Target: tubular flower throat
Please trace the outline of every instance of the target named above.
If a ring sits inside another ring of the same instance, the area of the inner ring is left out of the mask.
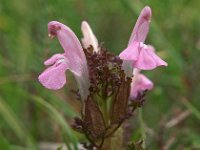
[[[57,37],[64,51],[63,53],[59,53],[54,55],[43,63],[49,67],[39,75],[39,82],[45,87],[49,89],[56,90],[62,88],[67,82],[65,72],[68,70],[72,72],[78,84],[78,91],[77,95],[80,96],[82,107],[81,118],[76,117],[74,120],[73,128],[78,131],[86,135],[87,138],[90,142],[91,146],[99,149],[104,146],[105,139],[113,136],[113,135],[125,120],[131,116],[137,107],[141,107],[144,101],[144,97],[147,91],[153,89],[153,84],[147,77],[140,73],[143,70],[152,70],[159,66],[167,66],[167,63],[158,56],[152,46],[144,44],[144,42],[148,33],[151,16],[151,10],[147,5],[141,12],[132,33],[126,49],[121,52],[119,56],[117,56],[107,51],[107,49],[99,45],[97,38],[93,33],[88,23],[84,20],[82,23],[81,29],[83,33],[82,46],[74,33],[70,28],[59,22],[55,21],[50,22],[48,25],[49,36],[52,38]]]

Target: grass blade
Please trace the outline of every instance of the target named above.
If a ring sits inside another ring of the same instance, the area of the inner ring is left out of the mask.
[[[11,150],[9,142],[3,137],[0,136],[0,149],[5,150]]]
[[[32,139],[31,138],[31,137],[27,132],[23,126],[20,122],[17,117],[14,113],[4,101],[0,96],[0,115],[2,115],[5,120],[8,124],[13,130],[19,138],[21,141],[25,141],[25,143],[30,149],[34,149],[35,150],[35,147]]]
[[[39,104],[45,108],[44,110],[50,115],[53,120],[54,120],[61,126],[63,130],[66,134],[69,139],[69,140],[73,145],[75,150],[78,150],[78,144],[77,144],[78,142],[76,137],[73,133],[71,129],[62,116],[52,105],[43,99],[39,97],[35,96],[32,96],[32,99]],[[69,150],[72,148],[70,146],[69,143],[66,143]]]

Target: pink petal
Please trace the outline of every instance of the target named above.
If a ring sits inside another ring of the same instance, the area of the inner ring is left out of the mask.
[[[67,64],[65,63],[59,63],[61,64],[56,64],[46,69],[38,78],[41,84],[45,87],[49,89],[56,90],[62,88],[66,82],[65,72],[68,68]]]
[[[134,42],[132,43],[124,50],[120,53],[119,57],[124,60],[129,60],[136,61],[138,57],[139,51],[139,42]]]
[[[151,16],[151,8],[147,6],[145,7],[144,7],[140,14],[140,16],[139,16],[134,28],[130,38],[129,43],[130,44],[135,41],[142,42],[144,43],[145,40],[149,31],[149,28]]]
[[[81,28],[83,35],[82,41],[84,48],[88,48],[91,44],[93,46],[94,50],[94,52],[98,52],[99,51],[98,46],[98,42],[96,37],[92,31],[89,25],[86,21],[83,21],[81,25]]]
[[[140,51],[137,61],[134,63],[133,62],[133,67],[143,70],[151,70],[155,68],[156,68],[156,63],[154,59],[149,53],[148,49],[146,48],[142,48]]]
[[[161,58],[156,55],[154,51],[156,51],[150,46],[146,46],[148,47],[143,47],[140,52],[138,58],[138,59],[134,64],[133,62],[133,66],[139,69],[144,70],[150,70],[154,69],[159,66],[167,66],[167,63],[161,59]]]
[[[153,46],[148,46],[148,48],[149,52],[154,59],[158,67],[159,66],[168,66],[168,64],[160,58],[160,57],[156,55],[155,50]]]
[[[51,65],[55,63],[58,59],[64,58],[66,57],[62,54],[54,54],[53,56],[48,59],[43,63],[46,65]]]
[[[140,92],[147,90],[151,90],[153,88],[153,84],[152,81],[150,81],[147,77],[142,74],[138,74],[134,77],[133,78],[133,82],[131,84],[131,90],[130,97],[132,98],[136,98]]]

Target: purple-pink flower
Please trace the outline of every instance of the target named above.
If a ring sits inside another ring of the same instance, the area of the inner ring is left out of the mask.
[[[136,69],[134,69],[134,78],[133,76],[131,85],[130,98],[132,99],[137,98],[138,94],[146,90],[151,90],[153,87],[153,82],[149,80],[146,76],[140,73],[140,70]]]
[[[153,84],[147,77],[140,73],[140,70],[150,70],[154,69],[159,66],[167,66],[167,63],[160,58],[160,57],[156,55],[154,47],[149,45],[144,44],[146,38],[149,31],[150,22],[152,13],[150,7],[146,6],[141,12],[131,35],[128,45],[128,47],[120,53],[119,57],[123,60],[123,68],[127,75],[127,76],[131,77],[133,75],[131,86],[131,90],[130,95],[131,98],[136,98],[140,92],[142,92],[146,90],[150,90],[153,88]]]
[[[130,62],[129,65],[131,62],[132,67],[137,68],[143,70],[150,70],[154,69],[159,66],[167,66],[167,63],[161,59],[161,58],[156,55],[154,50],[153,47],[145,44],[144,43],[145,40],[149,31],[149,28],[151,16],[151,11],[150,7],[146,6],[142,11],[137,21],[130,38],[129,43],[127,48],[120,53],[119,57],[125,61],[125,63]]]
[[[49,89],[53,89],[54,90],[62,88],[66,82],[66,79],[65,74],[66,70],[70,70],[75,76],[79,88],[80,94],[82,98],[86,98],[88,96],[89,82],[89,78],[87,64],[84,52],[78,39],[71,29],[66,26],[63,24],[56,21],[53,21],[48,24],[49,37],[57,37],[60,43],[64,50],[64,54],[56,54],[54,55],[49,59],[44,62],[44,64],[50,66],[39,76],[39,80],[42,84],[44,86]]]

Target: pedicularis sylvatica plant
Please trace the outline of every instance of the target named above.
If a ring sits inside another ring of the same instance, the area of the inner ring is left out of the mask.
[[[151,9],[147,5],[141,12],[132,33],[126,49],[125,49],[117,56],[111,53],[105,48],[99,44],[96,38],[87,22],[83,20],[81,28],[84,37],[81,39],[82,45],[72,30],[60,22],[54,21],[49,22],[48,27],[49,36],[52,38],[57,37],[65,52],[56,54],[43,63],[48,67],[39,77],[40,84],[49,89],[56,90],[62,88],[66,83],[66,71],[68,70],[72,72],[77,82],[78,88],[77,94],[79,97],[82,108],[81,117],[74,118],[74,123],[72,126],[75,130],[80,132],[85,135],[90,143],[90,145],[85,144],[86,149],[112,150],[125,149],[121,128],[124,122],[132,116],[133,112],[139,107],[143,106],[144,98],[147,91],[153,89],[153,84],[145,75],[141,74],[141,70],[152,70],[159,66],[167,66],[167,63],[157,56],[154,47],[144,43],[148,33],[151,17]]]

